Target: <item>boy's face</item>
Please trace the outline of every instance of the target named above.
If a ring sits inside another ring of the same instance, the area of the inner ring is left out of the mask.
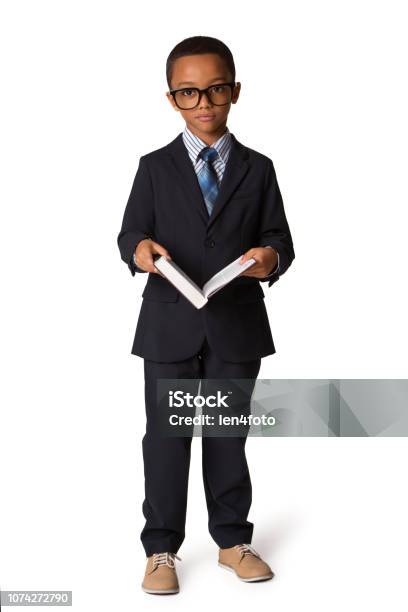
[[[174,64],[171,82],[171,89],[178,89],[192,87],[203,89],[218,83],[228,83],[233,81],[232,76],[222,58],[216,54],[204,54],[181,57],[177,59]],[[174,109],[181,114],[190,130],[209,144],[217,139],[225,130],[227,119],[231,105],[237,102],[240,90],[240,83],[237,83],[232,92],[231,103],[221,106],[213,104],[206,94],[202,94],[199,104],[194,108],[187,110],[180,109],[176,104],[171,94],[167,91],[166,95]],[[211,115],[208,121],[199,117],[204,114]]]

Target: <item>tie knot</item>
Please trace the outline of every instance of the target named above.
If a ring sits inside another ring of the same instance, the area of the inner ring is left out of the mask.
[[[215,160],[218,156],[218,151],[214,148],[210,147],[206,147],[200,151],[200,156],[203,160],[207,162],[211,162]]]

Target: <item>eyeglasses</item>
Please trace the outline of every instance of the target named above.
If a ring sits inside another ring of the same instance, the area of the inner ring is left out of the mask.
[[[205,93],[211,103],[217,106],[221,106],[229,104],[232,99],[232,93],[236,83],[223,83],[210,86],[204,89],[194,88],[196,87],[178,89],[169,91],[178,107],[183,110],[189,110],[198,106],[200,102],[203,93]]]

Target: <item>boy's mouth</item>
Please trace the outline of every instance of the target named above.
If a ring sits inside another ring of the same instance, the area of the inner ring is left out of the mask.
[[[201,121],[210,121],[214,119],[215,117],[215,115],[211,114],[201,114],[203,115],[199,115],[195,117]]]

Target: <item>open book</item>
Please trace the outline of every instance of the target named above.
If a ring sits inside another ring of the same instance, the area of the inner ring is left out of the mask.
[[[184,272],[174,261],[169,261],[163,256],[157,256],[154,262],[155,267],[160,271],[167,280],[171,283],[198,309],[202,308],[208,301],[209,298],[256,262],[255,258],[251,258],[241,265],[239,262],[241,256],[218,272],[205,283],[202,289],[190,278]]]

